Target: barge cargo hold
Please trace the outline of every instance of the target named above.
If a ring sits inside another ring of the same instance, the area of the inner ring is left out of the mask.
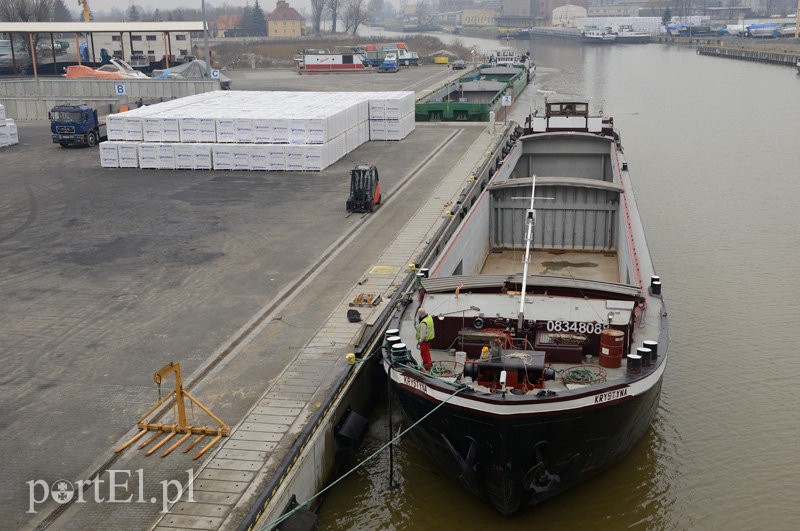
[[[605,470],[627,455],[648,429],[658,406],[668,347],[667,316],[661,296],[661,284],[653,269],[625,160],[611,118],[589,117],[587,102],[548,102],[546,117],[532,117],[487,186],[439,255],[419,276],[416,289],[409,293],[387,329],[382,363],[417,443],[454,480],[506,516],[559,495]]]
[[[489,121],[491,111],[498,113],[502,106],[504,96],[511,96],[513,102],[527,85],[533,74],[524,65],[504,66],[483,65],[472,73],[446,85],[416,103],[415,114],[416,121]]]

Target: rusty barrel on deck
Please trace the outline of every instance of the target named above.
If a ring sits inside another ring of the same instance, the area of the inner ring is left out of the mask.
[[[620,330],[609,328],[601,331],[600,344],[600,350],[599,363],[602,367],[611,368],[620,368],[625,341],[625,333]]]

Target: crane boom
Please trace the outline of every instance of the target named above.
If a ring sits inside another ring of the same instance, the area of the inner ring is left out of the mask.
[[[88,0],[78,0],[79,5],[82,6],[83,10],[83,14],[82,14],[84,23],[85,22],[90,22],[90,12],[88,2]]]

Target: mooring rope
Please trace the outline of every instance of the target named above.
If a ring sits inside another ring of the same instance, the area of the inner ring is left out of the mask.
[[[367,463],[380,454],[382,451],[401,438],[463,390],[467,389],[467,386],[463,386],[455,390],[447,399],[441,402],[430,411],[406,429],[401,432],[361,462],[330,484],[312,496],[307,500],[299,504],[293,509],[276,520],[260,528],[259,531],[263,531],[272,529],[284,521],[297,511],[305,506]]]

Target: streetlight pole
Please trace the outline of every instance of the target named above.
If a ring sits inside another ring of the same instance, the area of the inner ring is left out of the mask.
[[[210,52],[208,40],[208,24],[206,15],[205,0],[201,0],[201,6],[203,21],[204,46],[205,50],[206,72],[208,80],[212,80],[211,79]]]

